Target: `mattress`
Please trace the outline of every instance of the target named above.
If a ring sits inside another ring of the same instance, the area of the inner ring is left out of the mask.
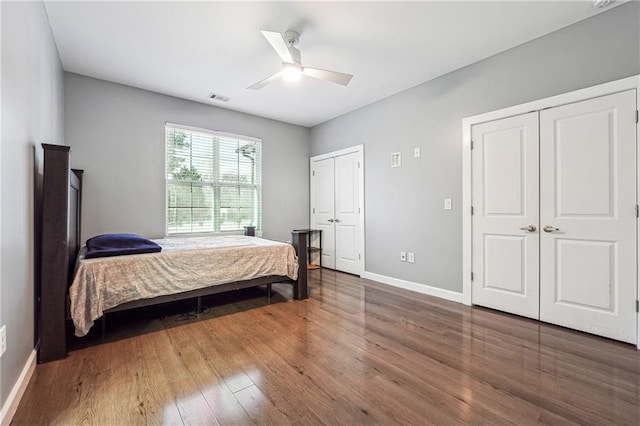
[[[268,276],[285,276],[293,280],[297,279],[298,268],[296,255],[293,245],[259,238],[233,235],[227,236],[180,238],[169,238],[153,240],[162,247],[162,252],[88,259],[84,259],[81,252],[72,284],[69,290],[71,315],[75,328],[75,335],[81,337],[88,333],[95,320],[101,317],[105,311],[127,302],[183,292],[233,282]]]

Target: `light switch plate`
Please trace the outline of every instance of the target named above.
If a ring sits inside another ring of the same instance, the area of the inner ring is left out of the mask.
[[[5,353],[7,346],[6,329],[6,325],[0,328],[0,357]]]
[[[401,165],[401,154],[400,152],[396,152],[391,154],[391,167],[393,168],[402,166]]]
[[[447,210],[452,210],[452,200],[451,198],[447,198],[445,199],[444,200],[444,209]]]
[[[414,158],[419,158],[421,155],[421,149],[419,147],[415,147],[417,148],[414,148]]]

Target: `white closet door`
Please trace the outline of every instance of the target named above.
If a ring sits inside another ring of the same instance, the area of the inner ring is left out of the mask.
[[[314,197],[313,204],[315,209],[314,218],[314,228],[322,230],[322,266],[328,268],[335,269],[336,265],[335,252],[335,232],[334,221],[335,217],[334,188],[334,159],[331,158],[313,162],[314,168]]]
[[[361,274],[359,254],[359,167],[359,152],[335,157],[335,269],[345,272],[356,274]]]
[[[472,303],[532,318],[539,318],[539,182],[538,157],[539,153],[538,112],[522,115],[472,126],[472,138],[474,146],[472,153],[473,187],[473,262]]]
[[[540,320],[632,343],[636,342],[636,219],[635,214],[636,194],[635,94],[633,90],[542,111],[540,121],[541,145],[541,226],[550,232],[541,231],[541,275]]]

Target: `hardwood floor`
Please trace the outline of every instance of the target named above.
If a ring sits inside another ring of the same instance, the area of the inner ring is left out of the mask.
[[[132,316],[109,318],[109,342],[100,345],[91,335],[63,360],[38,366],[14,418],[13,425],[76,424],[122,425],[129,424],[462,424],[640,424],[640,355],[632,346],[485,309],[471,307],[390,287],[330,270],[310,271],[310,300],[290,301],[289,287],[273,286],[279,293],[268,306],[263,291],[255,289],[209,299],[210,312],[199,319],[175,323],[175,312],[141,311]]]

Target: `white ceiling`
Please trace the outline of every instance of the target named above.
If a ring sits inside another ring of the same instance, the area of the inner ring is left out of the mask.
[[[110,1],[64,1],[44,0],[45,5],[64,69],[71,72],[300,125],[310,127],[591,16],[602,10],[593,8],[591,0],[555,2],[545,1],[349,2],[226,2],[150,1],[132,2]],[[248,90],[247,86],[280,70],[281,60],[261,34],[260,29],[283,32],[288,29],[299,30],[303,65],[354,74],[351,83],[346,87],[306,77],[296,83],[278,81],[260,90]],[[207,98],[212,92],[231,97],[227,103],[211,101]]]

